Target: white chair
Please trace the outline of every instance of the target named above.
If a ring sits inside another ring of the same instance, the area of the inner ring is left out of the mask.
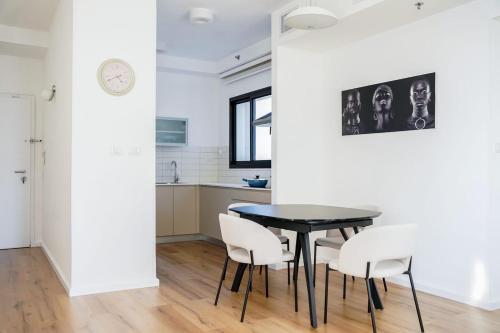
[[[376,332],[375,314],[370,287],[370,280],[376,278],[382,278],[405,274],[409,276],[412,291],[420,326],[421,332],[425,332],[418,303],[411,272],[412,257],[415,251],[417,234],[417,225],[413,224],[406,225],[396,225],[367,228],[363,231],[355,235],[343,244],[340,250],[338,258],[335,258],[327,264],[325,284],[325,295],[324,322],[327,322],[329,270],[337,271],[341,273],[365,279],[368,295],[369,309],[371,316],[373,332]]]
[[[280,243],[286,245],[287,252],[288,251],[290,250],[290,242],[288,237],[284,235],[282,235],[282,230],[278,228],[269,227],[266,229],[269,229],[280,241]],[[230,210],[232,208],[242,207],[247,206],[254,206],[259,204],[253,203],[233,203],[228,206],[228,215],[239,217],[239,214]],[[288,284],[290,284],[290,264],[288,261],[287,265],[288,275]],[[262,265],[260,268],[260,275],[262,272]]]
[[[252,283],[252,279],[254,268],[259,265],[266,267],[265,273],[266,297],[268,297],[268,265],[284,262],[289,262],[294,260],[294,254],[289,251],[283,249],[277,237],[270,231],[266,228],[252,221],[224,214],[219,214],[220,226],[223,240],[227,247],[227,254],[217,292],[215,302],[215,306],[217,304],[224,278],[226,273],[228,261],[230,259],[236,262],[249,265],[249,277],[240,321],[243,323],[249,293]]]
[[[313,272],[313,279],[314,285],[316,280],[316,273],[317,251],[317,247],[328,247],[334,249],[339,250],[346,240],[353,236],[355,234],[355,230],[351,230],[349,231],[345,230],[343,235],[340,229],[330,229],[332,230],[327,230],[326,237],[317,238],[314,244],[314,250],[313,263],[314,267]],[[373,211],[380,211],[380,208],[378,206],[370,205],[360,205],[352,208]],[[344,274],[343,298],[346,299],[346,277]],[[373,226],[376,226],[380,224],[380,218],[373,219]],[[387,293],[387,285],[385,279],[383,279],[384,289]],[[362,228],[358,228],[358,232],[364,229]],[[353,276],[353,281],[355,279]]]

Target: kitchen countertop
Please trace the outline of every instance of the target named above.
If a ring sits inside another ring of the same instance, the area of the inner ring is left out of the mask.
[[[271,191],[271,188],[254,188],[241,184],[219,183],[198,183],[200,184],[192,183],[186,183],[180,182],[182,183],[158,183],[155,185],[160,186],[205,186],[214,187],[231,188],[248,190],[263,191]]]

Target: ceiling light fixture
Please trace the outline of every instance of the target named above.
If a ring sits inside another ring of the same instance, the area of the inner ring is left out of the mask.
[[[304,30],[313,30],[326,28],[334,25],[339,21],[333,13],[326,9],[313,4],[312,0],[308,0],[308,4],[304,7],[300,7],[296,9],[290,13],[285,17],[284,21],[286,25],[292,28]]]
[[[205,8],[191,8],[189,12],[189,16],[191,24],[202,24],[213,23],[214,19],[214,16],[212,10]]]

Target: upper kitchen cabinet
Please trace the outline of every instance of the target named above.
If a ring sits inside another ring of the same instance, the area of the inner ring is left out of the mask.
[[[188,144],[188,119],[180,118],[158,117],[156,119],[156,146],[184,146]]]

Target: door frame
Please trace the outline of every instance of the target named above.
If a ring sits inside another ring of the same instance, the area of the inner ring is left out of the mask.
[[[37,175],[36,170],[36,144],[29,142],[29,147],[28,154],[29,160],[27,173],[28,179],[27,185],[28,187],[26,197],[26,203],[25,208],[28,221],[29,235],[29,242],[28,247],[32,247],[36,241],[35,215],[36,203],[36,180]],[[34,95],[18,93],[12,93],[0,92],[0,96],[27,100],[30,104],[30,136],[28,140],[35,138],[36,132],[36,99]]]

